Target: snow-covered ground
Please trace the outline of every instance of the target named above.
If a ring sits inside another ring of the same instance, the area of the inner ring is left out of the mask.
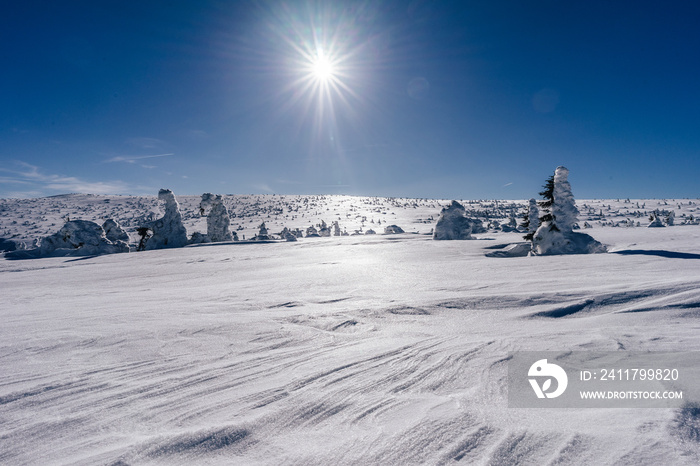
[[[253,237],[261,220],[273,231],[335,221],[350,232],[395,223],[411,234],[307,238],[294,243],[250,244],[207,244],[174,249],[90,257],[0,261],[0,464],[11,464],[549,464],[697,464],[700,460],[700,409],[509,409],[506,383],[508,354],[522,350],[579,351],[700,351],[700,225],[646,228],[651,210],[674,210],[677,224],[697,213],[697,200],[605,200],[577,202],[587,233],[609,247],[608,254],[507,258],[485,257],[496,246],[521,241],[521,234],[490,231],[471,241],[432,241],[428,235],[446,201],[294,196],[225,196],[235,230]],[[70,195],[57,198],[0,201],[0,235],[29,240],[58,231],[65,217],[95,221],[111,215],[133,232],[140,217],[157,208],[155,198]],[[463,205],[504,221],[514,208],[519,218],[526,201],[462,201]],[[199,196],[178,196],[189,233],[206,231],[206,221],[197,216]]]
[[[371,228],[380,234],[387,225],[396,224],[408,232],[431,233],[442,208],[450,205],[452,200],[363,197],[331,195],[323,196],[275,195],[223,195],[224,203],[231,215],[231,230],[236,231],[240,239],[251,238],[257,234],[260,223],[265,222],[271,233],[277,234],[284,228],[304,230],[323,221],[330,225],[337,220],[342,231],[352,234],[356,232],[364,233]],[[36,199],[0,199],[0,238],[24,241],[29,245],[36,239],[56,233],[67,220],[87,220],[102,224],[108,217],[116,220],[130,233],[133,244],[138,242],[136,228],[163,215],[163,209],[156,196],[117,196],[70,194]],[[692,218],[696,223],[700,218],[700,200],[631,200],[619,199],[615,200],[578,200],[577,204],[580,211],[579,222],[583,229],[585,221],[592,227],[639,225],[645,227],[650,223],[649,217],[656,209],[661,213],[674,212],[676,225]],[[527,205],[526,200],[461,200],[469,216],[479,218],[486,224],[493,219],[506,224],[511,214],[515,215],[519,223]],[[199,216],[201,196],[179,196],[175,193],[188,234],[207,232],[206,218]]]

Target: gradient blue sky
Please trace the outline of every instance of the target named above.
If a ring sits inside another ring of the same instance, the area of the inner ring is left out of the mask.
[[[700,3],[685,1],[359,1],[24,1],[3,2],[0,26],[0,197],[29,197],[74,192],[153,195],[163,186],[179,194],[223,193],[350,194],[411,197],[519,199],[533,197],[558,164],[568,166],[575,197],[699,197],[700,186]],[[334,86],[318,87],[309,81],[308,56],[320,48],[337,62]]]

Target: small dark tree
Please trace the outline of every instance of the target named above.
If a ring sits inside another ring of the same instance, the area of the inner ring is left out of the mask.
[[[545,222],[553,222],[554,219],[551,213],[551,209],[554,202],[554,175],[551,175],[543,186],[543,190],[539,194],[543,199],[537,203],[542,210],[543,215],[539,219],[541,224]],[[558,229],[554,223],[552,223],[551,229],[554,231],[558,231]]]
[[[149,232],[149,228],[145,227],[140,227],[136,230],[141,239],[137,248],[137,251],[144,251],[145,249],[145,245],[147,240],[150,236]]]

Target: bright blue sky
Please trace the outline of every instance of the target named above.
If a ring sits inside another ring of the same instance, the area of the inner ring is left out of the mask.
[[[0,29],[0,197],[28,197],[72,192],[154,194],[163,186],[178,194],[225,193],[346,194],[450,198],[526,198],[535,196],[557,165],[567,165],[576,197],[699,197],[700,189],[700,6],[696,2],[532,1],[370,1],[366,2],[252,1],[39,1],[3,2]],[[309,76],[310,59],[321,47],[336,63],[333,82],[320,85]]]

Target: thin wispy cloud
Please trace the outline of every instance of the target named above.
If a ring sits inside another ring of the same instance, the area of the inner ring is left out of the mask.
[[[130,155],[124,156],[116,156],[109,159],[104,162],[107,163],[114,163],[119,162],[133,164],[137,163],[139,161],[147,159],[158,158],[170,156],[174,155],[174,153],[166,153],[164,154],[147,155],[131,156]]]
[[[0,182],[10,184],[18,184],[30,189],[22,191],[34,195],[38,194],[73,193],[108,194],[129,193],[136,188],[121,180],[99,181],[91,181],[72,176],[43,173],[39,167],[20,161],[15,161],[16,169],[0,168],[1,177]],[[26,197],[17,195],[17,191],[1,193],[0,194],[13,197]]]

